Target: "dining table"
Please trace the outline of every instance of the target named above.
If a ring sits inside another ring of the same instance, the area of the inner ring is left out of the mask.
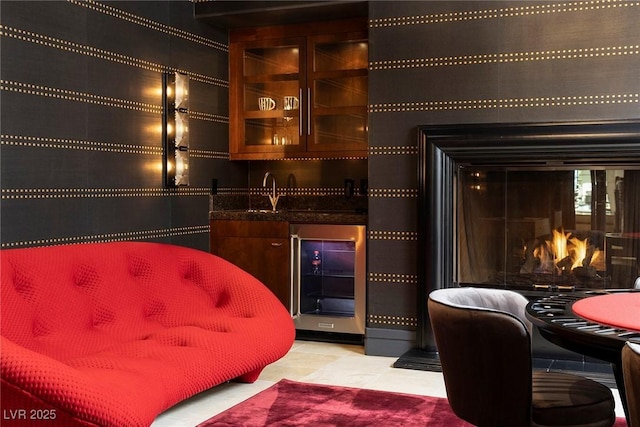
[[[526,316],[539,331],[541,336],[553,343],[568,350],[611,363],[611,365],[628,425],[629,419],[622,368],[622,349],[627,341],[640,344],[640,289],[601,289],[553,293],[531,300],[526,306]]]

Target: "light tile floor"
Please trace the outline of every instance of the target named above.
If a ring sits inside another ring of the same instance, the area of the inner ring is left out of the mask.
[[[365,355],[362,346],[305,341],[296,341],[288,354],[278,361],[265,368],[257,381],[253,384],[227,383],[216,387],[191,398],[171,408],[159,416],[151,427],[192,427],[258,393],[284,378],[296,381],[372,389],[442,397],[447,397],[441,373],[393,368],[396,357],[382,357]],[[618,393],[613,389],[616,405],[617,416],[623,416]]]

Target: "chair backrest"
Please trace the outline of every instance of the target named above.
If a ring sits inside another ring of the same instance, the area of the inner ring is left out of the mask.
[[[630,427],[640,427],[640,344],[627,342],[624,347],[622,353],[623,374],[624,378],[625,392],[628,406],[630,421]]]
[[[451,288],[433,291],[429,296],[428,310],[443,371],[448,400],[457,416],[477,426],[529,426],[531,422],[532,382],[531,349],[531,325],[524,316],[527,299],[515,292],[495,289],[469,288]]]

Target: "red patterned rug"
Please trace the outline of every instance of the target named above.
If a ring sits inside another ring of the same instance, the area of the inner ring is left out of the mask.
[[[265,390],[204,422],[197,427],[217,427],[312,426],[361,427],[365,426],[404,427],[471,427],[471,424],[465,422],[455,416],[449,406],[447,399],[442,398],[344,387],[312,384],[296,382],[284,379]],[[619,417],[613,427],[626,427],[625,420]]]

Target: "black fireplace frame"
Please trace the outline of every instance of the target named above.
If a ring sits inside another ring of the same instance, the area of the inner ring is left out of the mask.
[[[418,127],[418,258],[417,272],[418,282],[416,347],[423,352],[437,352],[430,324],[427,306],[428,295],[432,290],[457,286],[454,282],[454,199],[455,171],[462,166],[514,167],[572,169],[580,166],[601,167],[638,167],[640,163],[640,120],[630,120],[533,123],[504,123],[425,125]]]

